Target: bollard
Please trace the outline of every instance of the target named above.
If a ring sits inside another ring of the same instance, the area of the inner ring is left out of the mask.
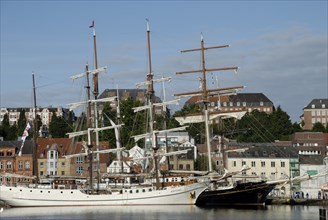
[[[320,208],[319,211],[319,220],[326,220],[326,209]]]

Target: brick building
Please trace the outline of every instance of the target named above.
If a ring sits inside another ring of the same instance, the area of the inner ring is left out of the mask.
[[[328,122],[328,99],[313,99],[307,106],[303,108],[303,115],[300,117],[304,124],[303,129],[306,130],[311,130],[313,126],[316,122],[320,122],[321,123],[325,126],[327,126]]]

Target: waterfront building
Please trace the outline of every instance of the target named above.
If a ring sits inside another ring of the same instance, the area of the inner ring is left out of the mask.
[[[302,164],[307,164],[322,165],[323,163],[324,158],[328,155],[328,133],[316,132],[297,132],[292,135],[292,144],[298,151],[300,162]]]
[[[18,156],[17,153],[23,141],[0,141],[0,177],[1,175],[0,182],[8,182],[7,178],[14,178],[14,181],[20,184],[27,184],[32,182],[32,178],[27,178],[33,176],[33,162],[32,151],[33,141],[29,140],[26,140],[23,147],[21,156]],[[6,175],[8,174],[15,174],[13,175]]]
[[[240,144],[237,146],[229,146],[229,150],[236,149],[243,149],[243,150],[231,152],[228,153],[226,161],[227,169],[231,172],[235,172],[241,170],[245,165],[251,169],[242,172],[241,175],[247,177],[258,177],[263,180],[277,180],[296,177],[300,175],[299,166],[298,154],[297,150],[290,145],[283,146],[272,144]],[[279,196],[290,196],[292,190],[299,190],[299,182],[291,185],[293,186],[286,185],[276,190]]]

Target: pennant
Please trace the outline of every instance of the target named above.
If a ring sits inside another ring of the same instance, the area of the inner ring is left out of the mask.
[[[22,138],[22,142],[19,153],[18,152],[18,156],[21,156],[22,154],[22,150],[27,136],[29,136],[28,130],[29,131],[31,127],[29,123],[30,122],[28,122],[26,127],[24,131],[23,132],[21,140]]]
[[[94,20],[93,20],[91,26],[90,24],[89,28],[94,28]]]

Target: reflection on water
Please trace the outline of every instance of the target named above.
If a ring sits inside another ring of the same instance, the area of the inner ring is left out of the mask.
[[[72,219],[91,220],[95,219],[126,220],[196,220],[225,219],[237,220],[241,219],[250,220],[283,220],[287,219],[296,220],[300,220],[319,219],[319,206],[276,206],[244,207],[229,208],[225,207],[214,207],[200,208],[196,206],[180,205],[170,206],[164,205],[166,206],[112,206],[90,207],[66,207],[22,208],[6,208],[0,215],[0,220],[43,219],[55,220],[68,219]]]

